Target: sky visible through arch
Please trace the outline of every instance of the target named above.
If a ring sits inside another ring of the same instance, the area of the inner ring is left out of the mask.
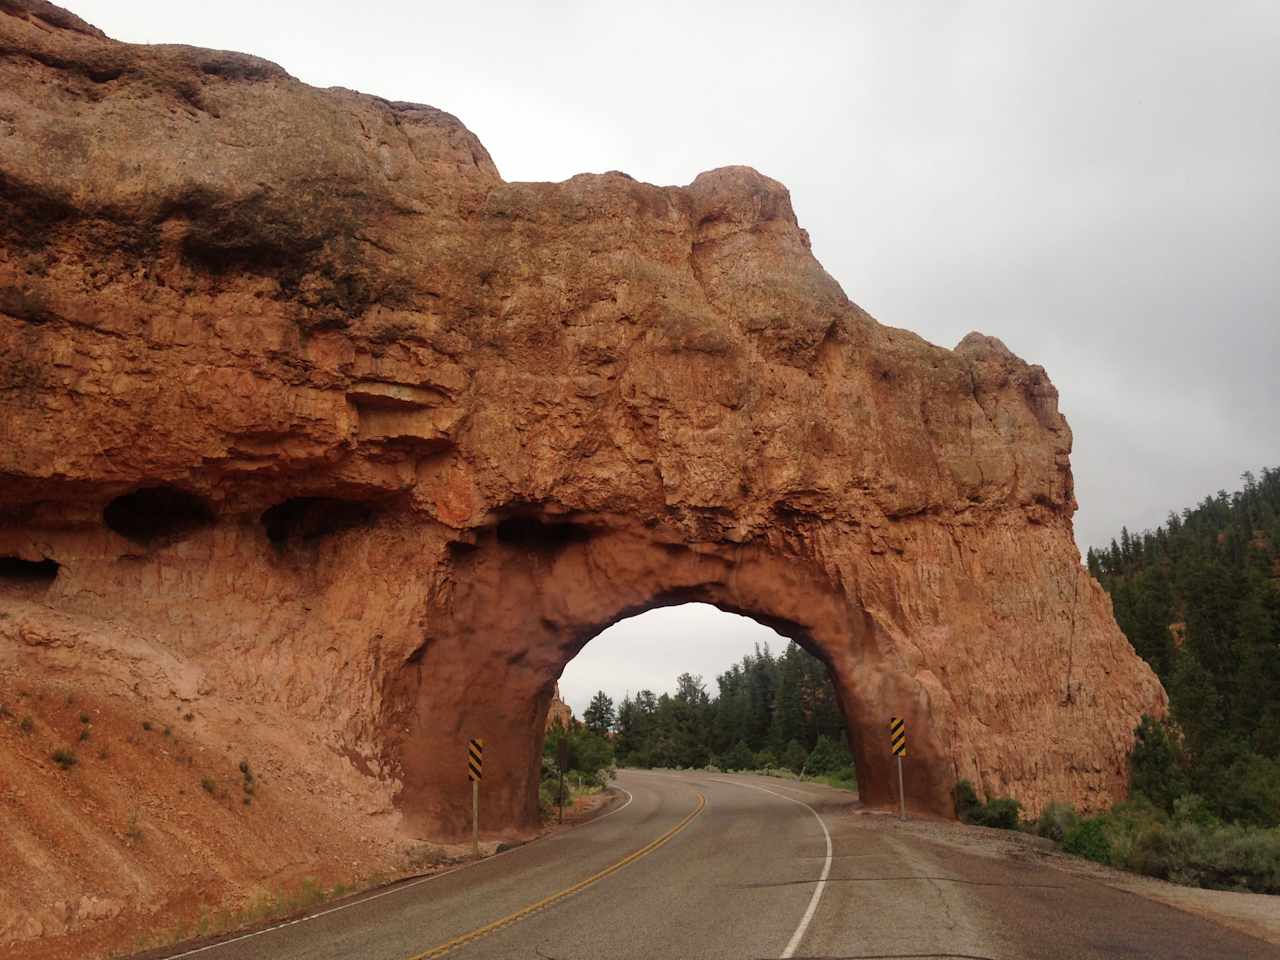
[[[435,105],[456,115],[480,137],[507,180],[563,180],[576,173],[618,170],[657,184],[687,184],[702,170],[745,163],[785,183],[817,257],[851,297],[880,320],[950,348],[972,329],[1001,338],[1016,354],[1047,369],[1075,435],[1076,535],[1081,548],[1105,545],[1124,525],[1138,531],[1222,488],[1236,489],[1242,472],[1280,463],[1280,122],[1280,5],[1270,0],[1229,0],[1216,4],[1094,0],[1070,3],[838,0],[789,6],[744,0],[692,4],[590,2],[437,4],[415,0],[370,0],[358,7],[329,0],[127,0],[59,0],[118,40],[179,43],[249,52],[277,62],[302,81]],[[627,655],[613,670],[649,673]],[[693,662],[678,661],[667,672],[704,672]]]
[[[775,631],[747,617],[726,612],[706,603],[692,603],[656,608],[620,621],[600,633],[568,664],[560,681],[561,694],[579,719],[596,690],[603,690],[618,704],[626,694],[647,688],[659,694],[675,690],[675,678],[682,673],[701,674],[711,697],[717,694],[716,677],[758,645],[767,645],[775,655],[782,653],[789,641]]]

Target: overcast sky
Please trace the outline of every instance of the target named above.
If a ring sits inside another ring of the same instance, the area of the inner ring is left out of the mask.
[[[717,165],[748,164],[785,183],[816,255],[852,298],[882,321],[951,348],[973,328],[1000,338],[1018,355],[1049,370],[1074,433],[1080,547],[1105,544],[1125,524],[1139,530],[1221,488],[1236,489],[1240,473],[1280,461],[1280,2],[1028,2],[642,3],[471,3],[219,0],[62,0],[118,40],[184,43],[261,54],[310,84],[344,86],[394,99],[428,103],[456,114],[482,139],[507,180],[562,180],[578,172],[618,170],[657,184],[683,184]],[[755,632],[715,619],[657,631],[677,638],[650,659],[712,675],[750,648]],[[600,640],[575,661],[565,682],[584,669],[604,685],[625,661],[605,652],[621,645]],[[693,647],[727,651],[715,669],[694,668]],[[637,676],[635,652],[625,658],[627,676]],[[663,659],[688,643],[689,658]]]

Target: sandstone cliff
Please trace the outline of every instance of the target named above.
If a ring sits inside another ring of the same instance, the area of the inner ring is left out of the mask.
[[[184,704],[225,720],[250,713],[261,749],[383,815],[380,836],[457,837],[467,821],[464,739],[487,739],[483,821],[497,834],[535,825],[537,757],[547,707],[563,665],[607,624],[655,605],[701,599],[766,622],[822,657],[833,670],[867,802],[888,803],[892,789],[884,726],[891,714],[908,718],[907,794],[913,809],[946,814],[956,777],[1020,798],[1032,810],[1054,798],[1093,808],[1122,796],[1131,731],[1141,713],[1164,711],[1164,691],[1115,626],[1107,598],[1081,568],[1072,537],[1071,435],[1048,377],[989,337],[971,333],[952,351],[872,320],[819,266],[782,185],[746,167],[715,169],[683,187],[653,187],[616,172],[557,183],[505,183],[479,140],[447,112],[336,89],[314,90],[256,57],[184,47],[124,45],[40,0],[0,0],[0,552],[0,681],[9,691],[56,676],[136,715]],[[36,861],[7,847],[22,872]],[[31,911],[19,884],[8,900]]]

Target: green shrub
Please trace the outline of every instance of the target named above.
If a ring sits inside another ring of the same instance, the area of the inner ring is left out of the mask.
[[[806,775],[804,779],[820,782],[836,788],[851,790],[857,790],[856,771],[850,766],[845,768],[836,770],[831,773],[813,776]]]
[[[217,787],[216,782],[212,777],[204,776],[200,781],[202,789],[209,794],[215,794]]]
[[[824,735],[819,735],[804,767],[804,772],[811,774],[822,774],[852,766],[852,757],[845,743],[837,743]]]
[[[752,769],[763,770],[779,766],[776,755],[768,749],[764,749],[754,755],[753,760]]]
[[[1020,807],[1019,801],[1009,798],[995,798],[985,804],[979,800],[971,783],[962,778],[956,785],[953,791],[956,813],[959,819],[966,823],[1003,829],[1017,829]]]
[[[1132,860],[1134,847],[1143,834],[1157,827],[1168,823],[1168,815],[1143,795],[1139,794],[1113,808],[1101,817],[1104,823],[1111,848],[1110,862],[1116,865],[1122,865]]]
[[[1250,891],[1260,893],[1280,894],[1280,831],[1235,825],[1213,824],[1202,826],[1190,821],[1175,821],[1171,823],[1149,821],[1141,825],[1121,856],[1114,855],[1116,864],[1137,872],[1182,884],[1217,889]]]
[[[69,750],[60,748],[54,751],[51,755],[51,759],[60,767],[65,770],[70,768],[78,762],[77,758],[74,753]]]
[[[1042,811],[1035,825],[1035,833],[1058,843],[1062,843],[1067,835],[1078,823],[1079,819],[1073,807],[1067,803],[1051,802]]]
[[[83,728],[79,733],[78,739],[81,741],[86,741],[90,739],[91,733],[88,728]]]
[[[1066,852],[1081,856],[1099,863],[1110,864],[1112,854],[1111,843],[1106,831],[1103,819],[1098,817],[1081,820],[1068,832],[1064,840],[1063,848]]]
[[[1013,830],[1018,828],[1020,811],[1020,804],[1017,800],[1010,798],[997,798],[988,802],[984,811],[985,825],[994,828]]]
[[[780,758],[780,765],[798,774],[804,769],[808,756],[804,748],[797,740],[793,739],[786,745]]]
[[[539,793],[539,802],[543,815],[550,815],[558,811],[559,801],[558,782],[544,780],[540,782]]]
[[[1144,715],[1135,731],[1136,739],[1129,757],[1131,792],[1142,794],[1166,812],[1172,812],[1174,801],[1190,790],[1190,784],[1187,775],[1181,764],[1179,752],[1166,726]]]
[[[617,773],[617,767],[611,764],[610,766],[600,768],[590,777],[588,781],[591,785],[602,789],[607,788],[612,780],[616,779]]]
[[[1165,879],[1171,879],[1171,875],[1178,872],[1178,865],[1186,860],[1186,850],[1181,848],[1174,830],[1164,823],[1152,822],[1141,827],[1123,851],[1121,858],[1117,858],[1116,864],[1138,873]]]
[[[25,734],[30,733],[34,730],[34,723],[33,719],[29,714],[22,717],[19,723],[19,730]]]
[[[1196,859],[1189,866],[1197,873],[1197,881],[1200,885],[1225,889],[1243,889],[1258,893],[1280,894],[1280,830],[1227,825],[1203,832],[1203,839],[1195,849]]]
[[[754,764],[754,756],[744,741],[739,741],[730,751],[721,758],[722,763],[725,769],[731,771],[742,771],[752,769]]]
[[[79,720],[81,724],[89,724],[91,721],[90,715],[86,712],[81,712],[79,715]]]
[[[576,770],[588,779],[594,779],[600,770],[613,767],[615,762],[614,746],[609,739],[585,728],[569,731],[559,726],[551,728],[544,742],[543,757],[545,767],[556,768],[559,741],[566,738],[569,743],[569,770]],[[634,756],[627,759],[635,767],[641,765]]]
[[[981,823],[985,812],[984,805],[978,798],[972,784],[966,779],[961,779],[956,784],[953,790],[956,814],[959,819],[966,823],[976,824]]]
[[[1199,795],[1193,793],[1181,797],[1175,800],[1173,812],[1175,823],[1186,823],[1203,828],[1220,826],[1221,822],[1214,814],[1207,800]]]

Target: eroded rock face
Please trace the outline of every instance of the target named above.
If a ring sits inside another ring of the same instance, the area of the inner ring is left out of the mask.
[[[908,719],[908,805],[947,816],[958,776],[1036,808],[1053,798],[1092,808],[1122,796],[1132,730],[1142,712],[1163,713],[1165,694],[1115,625],[1107,598],[1082,568],[1072,537],[1071,436],[1046,373],[978,333],[948,351],[871,319],[819,266],[782,185],[745,167],[709,171],[685,187],[652,187],[615,172],[560,183],[505,183],[477,138],[439,109],[309,87],[255,57],[182,47],[136,47],[111,41],[70,14],[36,0],[0,0],[0,557],[0,597],[24,604],[21,620],[0,620],[0,663],[15,671],[41,669],[40,608],[56,636],[58,617],[90,618],[166,652],[164,681],[137,677],[134,695],[179,676],[200,696],[269,707],[284,731],[296,717],[319,731],[334,760],[394,786],[407,831],[441,839],[463,833],[470,810],[462,749],[468,736],[487,740],[482,823],[496,833],[534,825],[540,739],[556,680],[568,660],[605,625],[653,606],[698,599],[761,619],[825,659],[836,679],[866,801],[887,804],[894,790],[885,727],[891,714]]]

